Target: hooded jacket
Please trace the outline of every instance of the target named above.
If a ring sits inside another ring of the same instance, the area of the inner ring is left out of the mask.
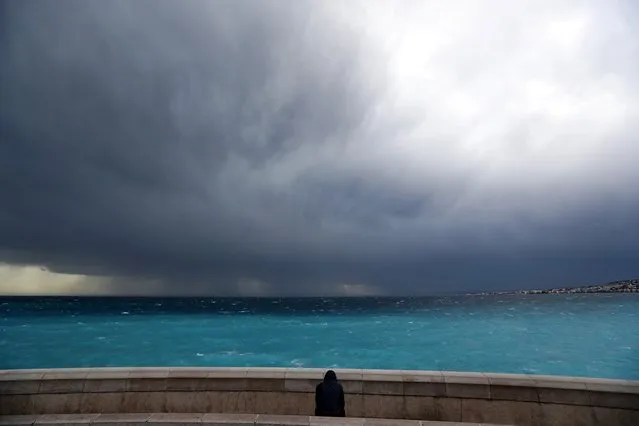
[[[323,382],[317,385],[316,389],[315,399],[316,403],[315,414],[317,416],[345,417],[345,407],[344,394],[342,386],[337,380],[336,373],[330,369],[325,375]]]

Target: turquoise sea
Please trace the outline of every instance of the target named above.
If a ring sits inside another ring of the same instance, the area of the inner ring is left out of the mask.
[[[480,371],[639,379],[639,294],[586,294],[578,295],[474,296],[415,298],[309,298],[303,299],[130,298],[0,298],[0,369],[119,366],[245,366],[322,367]]]

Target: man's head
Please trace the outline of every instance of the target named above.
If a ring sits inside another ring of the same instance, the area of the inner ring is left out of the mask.
[[[332,370],[328,370],[325,375],[324,377],[324,381],[336,381],[337,379],[336,373]]]

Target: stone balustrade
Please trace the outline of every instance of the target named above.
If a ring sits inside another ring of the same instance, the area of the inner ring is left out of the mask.
[[[317,369],[247,368],[97,368],[92,369],[12,370],[0,371],[0,415],[12,415],[106,413],[232,413],[310,416],[314,410],[314,390],[326,371]],[[382,418],[521,425],[575,425],[639,425],[639,381],[632,381],[546,376],[422,371],[335,369],[346,393],[347,416],[351,417]]]
[[[337,418],[293,415],[198,413],[125,413],[95,414],[55,414],[33,415],[18,415],[0,416],[0,426],[29,426],[36,425],[65,426],[69,425],[102,426],[148,426],[152,425],[165,426],[179,425],[184,426],[498,426],[488,424],[392,419],[364,418]]]

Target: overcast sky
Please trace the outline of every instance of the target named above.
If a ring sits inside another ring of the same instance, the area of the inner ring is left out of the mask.
[[[514,0],[492,1],[306,1],[302,0],[138,1],[4,0],[0,12],[0,293],[291,295],[418,294],[576,285],[639,277],[639,9],[633,1]]]

